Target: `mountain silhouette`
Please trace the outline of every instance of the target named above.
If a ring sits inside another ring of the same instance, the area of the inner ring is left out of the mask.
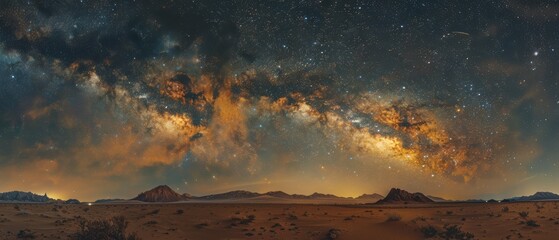
[[[232,191],[224,193],[208,195],[200,197],[196,197],[196,199],[205,200],[217,200],[236,199],[240,199],[257,197],[262,195],[258,193],[241,190],[235,190],[237,191]]]
[[[434,201],[423,194],[418,192],[416,193],[410,193],[404,190],[403,190],[396,188],[392,188],[388,194],[385,198],[378,201],[377,203],[429,203],[434,202]]]
[[[35,202],[39,203],[50,202],[55,201],[55,200],[48,197],[46,193],[44,195],[40,195],[29,192],[15,191],[10,191],[12,192],[8,192],[0,193],[0,201],[7,201],[28,202]]]
[[[260,193],[243,190],[238,190],[202,196],[192,196],[188,194],[178,194],[169,187],[165,185],[161,185],[148,191],[141,193],[136,197],[130,200],[136,200],[146,202],[173,202],[190,200],[197,201],[208,201],[235,200],[276,199],[281,201],[282,199],[295,200],[307,200],[330,201],[347,201],[356,200],[374,202],[382,198],[382,196],[378,194],[364,194],[356,198],[351,198],[341,197],[331,194],[320,193],[316,192],[310,195],[293,194],[289,194],[282,191],[272,191],[264,193]],[[111,198],[104,200],[100,200],[100,202],[112,202]]]
[[[141,193],[136,197],[130,200],[136,200],[146,202],[174,202],[187,200],[189,199],[188,195],[181,195],[172,190],[171,188],[166,185],[160,185],[148,191]]]
[[[559,200],[559,195],[551,192],[536,192],[535,194],[528,196],[515,197],[506,199],[503,201],[530,201],[549,200]]]
[[[377,200],[385,198],[382,195],[374,193],[375,194],[363,194],[360,196],[355,198],[355,199],[364,200],[371,200],[375,199]]]

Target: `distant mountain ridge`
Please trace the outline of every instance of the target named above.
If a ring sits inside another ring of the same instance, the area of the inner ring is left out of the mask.
[[[559,195],[551,192],[536,192],[535,194],[527,196],[516,197],[505,199],[503,200],[506,201],[529,201],[548,200],[559,200]]]
[[[385,197],[382,196],[382,195],[374,193],[375,194],[363,194],[360,196],[354,199],[361,199],[365,200],[374,199],[379,200]]]
[[[7,201],[28,202],[43,203],[55,201],[57,200],[53,199],[52,199],[48,197],[46,193],[44,195],[40,195],[30,192],[15,191],[12,191],[8,192],[0,193],[0,201]]]
[[[196,197],[192,197],[192,199],[205,200],[220,200],[239,199],[243,199],[261,197],[265,196],[278,198],[285,199],[349,199],[347,198],[341,197],[330,194],[317,193],[317,192],[307,196],[298,194],[288,194],[282,191],[272,191],[264,193],[259,193],[242,190],[238,190],[236,191],[232,191],[224,193],[208,195],[204,196]]]
[[[127,201],[124,199],[117,198],[113,199],[99,199],[94,202],[96,203],[107,203],[121,201]]]
[[[242,190],[238,190],[236,191],[232,191],[224,193],[208,195],[199,197],[194,197],[195,199],[206,200],[215,200],[236,199],[251,198],[256,197],[262,195],[257,193]]]
[[[305,197],[302,195],[291,195],[286,193],[282,191],[271,191],[263,194],[264,195],[279,198],[292,199],[301,197]]]
[[[134,198],[129,200],[134,200],[146,202],[174,202],[192,200],[214,201],[221,200],[230,200],[253,199],[261,197],[268,197],[276,199],[310,200],[370,200],[374,202],[382,198],[382,196],[378,194],[363,194],[362,196],[355,198],[340,197],[332,194],[314,193],[310,195],[292,194],[288,194],[282,191],[272,191],[264,193],[259,193],[242,190],[231,191],[223,193],[214,194],[196,197],[197,196],[192,196],[186,193],[181,195],[165,185],[161,185],[145,192],[143,192]],[[101,200],[100,203],[105,202],[110,202],[110,200]]]
[[[414,193],[410,193],[404,190],[396,188],[392,188],[388,194],[384,199],[380,199],[377,203],[383,204],[381,203],[430,203],[434,202],[434,201],[423,194],[418,192]]]
[[[443,198],[430,195],[427,195],[427,197],[436,202],[451,202],[451,200],[448,200]]]

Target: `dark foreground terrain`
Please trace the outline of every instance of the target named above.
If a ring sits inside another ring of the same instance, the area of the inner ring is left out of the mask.
[[[79,223],[86,220],[109,219],[115,216],[122,216],[128,224],[126,233],[136,233],[140,239],[384,239],[556,239],[559,234],[559,215],[558,202],[525,202],[523,203],[442,203],[407,205],[335,205],[285,204],[199,203],[148,204],[129,203],[116,204],[72,205],[6,203],[0,204],[0,239],[68,239],[79,230]]]

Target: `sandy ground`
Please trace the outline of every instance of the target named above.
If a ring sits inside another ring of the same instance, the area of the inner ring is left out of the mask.
[[[430,225],[441,231],[446,224],[461,226],[463,231],[472,233],[478,239],[559,239],[559,215],[558,202],[532,202],[528,203],[446,203],[415,205],[337,205],[281,204],[197,203],[155,204],[126,204],[70,205],[6,203],[0,204],[0,239],[16,239],[20,230],[29,229],[36,239],[68,239],[68,235],[76,231],[78,219],[102,219],[120,215],[125,217],[129,223],[128,232],[135,232],[143,239],[328,239],[330,229],[340,229],[335,239],[425,239],[421,228]],[[526,220],[534,220],[538,226],[527,226]],[[521,217],[519,212],[528,212],[528,217]],[[254,220],[242,221],[253,215]]]

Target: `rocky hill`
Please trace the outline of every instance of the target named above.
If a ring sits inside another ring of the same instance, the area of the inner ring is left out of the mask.
[[[35,194],[30,192],[14,191],[10,191],[12,192],[8,192],[0,193],[0,201],[5,201],[26,202],[31,202],[42,203],[55,201],[55,200],[48,197],[47,194],[41,195]]]
[[[410,193],[404,190],[403,190],[396,188],[392,188],[388,194],[385,198],[378,201],[377,203],[429,203],[434,202],[434,201],[423,194],[418,192],[416,193]]]
[[[136,200],[146,202],[174,202],[187,200],[189,199],[188,195],[182,195],[177,193],[169,187],[165,185],[161,185],[154,188],[148,191],[144,192],[140,194],[136,197],[130,200]]]

